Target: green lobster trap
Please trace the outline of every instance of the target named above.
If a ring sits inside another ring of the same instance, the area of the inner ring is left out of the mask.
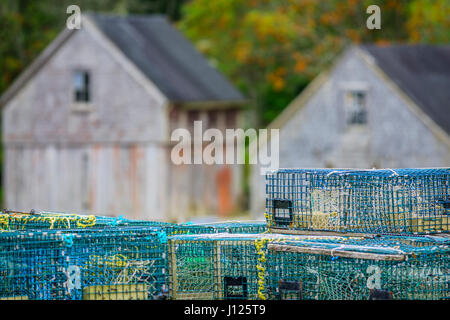
[[[449,297],[450,276],[449,271],[449,238],[382,237],[382,238],[264,234],[256,235],[211,234],[207,235],[174,236],[169,238],[169,295],[171,299],[311,299],[325,300],[336,299],[342,300],[389,299],[441,299]]]
[[[273,234],[238,234],[221,233],[217,234],[181,235],[168,237],[169,262],[169,295],[171,299],[220,299],[260,299],[265,292],[264,283],[261,283],[261,268],[265,267],[267,256],[265,244],[269,239],[295,238],[302,239],[316,239],[320,236],[289,236]]]
[[[389,233],[412,234],[449,233],[450,183],[450,168],[441,169],[394,169],[374,170],[320,169],[282,169],[266,174],[266,218],[269,229],[276,231],[295,230],[370,233]]]
[[[267,245],[270,258],[268,262],[268,281],[269,295],[282,299],[348,300],[392,299],[409,300],[425,300],[448,299],[450,294],[450,276],[449,263],[450,243],[434,239],[399,237],[385,237],[370,239],[358,239],[350,238],[332,242],[322,241],[309,242],[301,241],[290,241],[272,242]]]

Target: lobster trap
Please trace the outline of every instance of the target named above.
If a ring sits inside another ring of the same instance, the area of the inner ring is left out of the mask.
[[[172,299],[315,299],[323,300],[336,299],[342,300],[389,299],[439,299],[448,298],[450,293],[449,252],[449,238],[385,237],[379,238],[264,234],[252,235],[212,234],[204,235],[176,236],[169,238],[169,294]]]
[[[64,248],[62,239],[60,235],[52,234],[40,234],[20,232],[0,233],[0,300],[23,300],[27,299],[38,300],[46,300],[62,298],[64,295],[64,283],[66,280],[64,273],[64,257],[63,252]]]
[[[265,291],[264,283],[261,282],[262,276],[261,271],[265,266],[267,255],[264,245],[268,239],[294,238],[309,239],[315,239],[319,236],[289,236],[274,234],[241,234],[220,233],[216,234],[180,235],[169,237],[168,245],[169,257],[169,295],[171,299],[200,299],[204,300],[219,299],[256,299],[261,298]]]
[[[266,218],[269,229],[273,231],[294,230],[371,233],[390,233],[413,234],[448,233],[449,229],[450,199],[450,168],[441,169],[410,169],[358,170],[334,169],[280,169],[266,175]]]
[[[47,230],[6,232],[0,234],[0,295],[1,299],[92,300],[164,299],[167,295],[167,261],[165,255],[165,247],[161,243],[161,231],[147,227],[126,227],[111,229],[80,229],[67,232],[57,230]]]

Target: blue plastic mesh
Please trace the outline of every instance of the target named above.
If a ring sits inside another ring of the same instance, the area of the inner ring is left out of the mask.
[[[408,234],[449,233],[450,183],[450,168],[442,169],[404,169],[364,170],[329,169],[282,169],[266,174],[266,217],[269,228],[278,229],[372,233],[397,233]]]

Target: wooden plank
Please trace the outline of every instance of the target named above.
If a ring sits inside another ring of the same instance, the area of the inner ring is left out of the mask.
[[[281,252],[289,252],[302,253],[315,254],[335,256],[358,259],[359,259],[386,261],[405,261],[405,255],[387,254],[380,254],[360,252],[348,251],[341,250],[306,247],[287,245],[269,244],[268,247],[269,250]]]
[[[83,300],[148,300],[148,288],[147,284],[119,284],[117,285],[100,285],[85,287],[83,290]]]

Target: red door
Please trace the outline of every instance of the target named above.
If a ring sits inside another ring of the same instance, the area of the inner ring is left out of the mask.
[[[218,195],[217,194],[218,204],[218,211],[220,216],[227,216],[232,209],[231,185],[231,169],[229,166],[225,166],[218,171],[216,181],[217,185],[217,189]]]

